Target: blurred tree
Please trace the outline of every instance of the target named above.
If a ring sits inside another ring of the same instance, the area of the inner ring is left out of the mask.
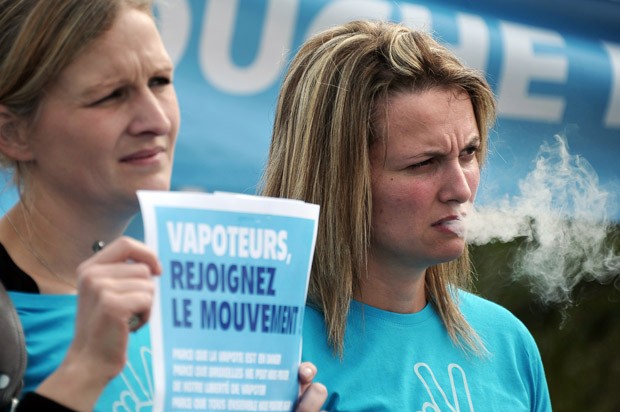
[[[544,364],[554,410],[559,412],[594,411],[607,412],[620,411],[620,273],[616,274],[612,282],[604,285],[594,282],[581,282],[572,292],[572,301],[564,304],[544,305],[532,294],[525,279],[514,279],[512,268],[516,254],[525,240],[521,239],[510,243],[491,243],[486,245],[471,247],[472,258],[478,278],[476,288],[479,294],[506,307],[524,322],[533,335],[539,346]],[[620,224],[610,234],[610,250],[620,257]]]

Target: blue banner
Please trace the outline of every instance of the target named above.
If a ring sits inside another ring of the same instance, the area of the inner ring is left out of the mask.
[[[309,36],[331,25],[359,18],[389,19],[431,31],[469,65],[485,72],[499,100],[499,120],[491,135],[491,152],[477,200],[482,204],[519,193],[519,183],[532,171],[539,148],[558,134],[564,136],[570,151],[588,161],[599,179],[598,184],[614,198],[619,186],[620,120],[620,30],[607,22],[612,16],[603,17],[605,2],[601,2],[598,30],[586,25],[588,16],[573,15],[581,10],[576,1],[569,1],[563,12],[542,14],[544,7],[528,0],[508,9],[516,18],[512,21],[499,3],[480,1],[462,2],[369,0],[271,0],[265,1],[175,0],[160,3],[157,13],[165,42],[177,66],[175,81],[181,104],[182,122],[173,177],[173,189],[214,190],[254,193],[267,154],[278,89],[288,62],[301,43]],[[620,210],[608,210],[616,220],[620,216]],[[589,9],[598,7],[589,2]]]
[[[620,185],[618,159],[620,150],[620,11],[618,4],[607,1],[566,0],[557,11],[544,2],[529,0],[518,2],[475,0],[462,2],[440,0],[424,1],[366,0],[158,0],[155,11],[165,43],[176,65],[175,81],[181,106],[182,120],[173,174],[173,190],[226,191],[254,194],[266,159],[278,90],[286,67],[295,51],[306,38],[331,25],[359,18],[388,19],[431,31],[469,65],[485,72],[499,101],[499,118],[490,138],[490,156],[485,169],[478,196],[478,204],[491,203],[506,197],[518,196],[526,178],[535,167],[540,147],[561,135],[567,149],[584,163],[589,163],[597,191],[609,197],[603,208],[612,220],[620,221],[620,209],[616,207]],[[4,192],[0,200],[6,209],[15,198]]]

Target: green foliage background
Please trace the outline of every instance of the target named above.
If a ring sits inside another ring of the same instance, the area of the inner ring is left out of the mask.
[[[539,347],[544,364],[554,411],[561,412],[585,411],[602,412],[620,411],[620,274],[616,274],[614,279],[608,284],[593,282],[582,282],[573,290],[572,301],[566,304],[545,305],[531,292],[526,280],[516,280],[513,276],[512,265],[519,246],[519,241],[508,243],[493,243],[482,246],[471,246],[470,250],[478,279],[475,284],[477,293],[511,310],[529,328]],[[618,256],[620,252],[620,224],[609,234],[609,247]]]

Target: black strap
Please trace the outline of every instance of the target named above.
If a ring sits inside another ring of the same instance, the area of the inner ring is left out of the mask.
[[[17,406],[14,412],[76,412],[48,398],[42,396],[34,392],[28,392],[23,397]]]

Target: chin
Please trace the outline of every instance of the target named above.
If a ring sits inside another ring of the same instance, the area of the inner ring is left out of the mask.
[[[465,242],[461,241],[459,245],[454,245],[450,247],[446,247],[442,250],[436,256],[437,260],[443,263],[448,262],[454,260],[458,258],[463,254],[465,246]]]
[[[156,178],[150,179],[146,182],[145,182],[137,186],[136,190],[142,190],[165,191],[169,191],[171,186],[169,178],[165,178]]]

